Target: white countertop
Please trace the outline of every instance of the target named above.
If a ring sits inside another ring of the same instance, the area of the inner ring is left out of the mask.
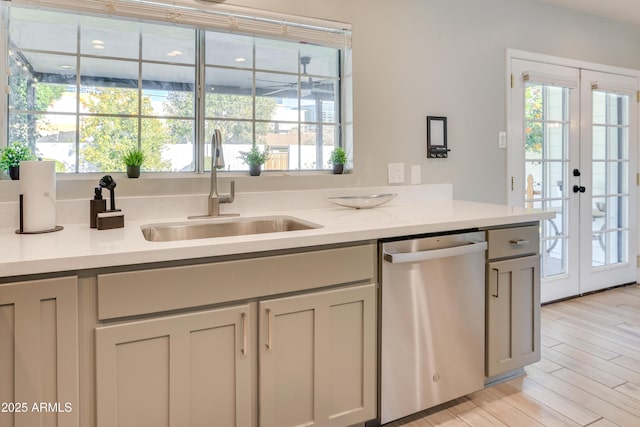
[[[15,227],[0,228],[0,277],[87,269],[267,251],[352,242],[416,234],[535,221],[552,217],[551,213],[508,206],[442,199],[428,200],[403,195],[380,207],[358,210],[330,205],[306,209],[296,208],[245,213],[241,217],[254,217],[276,215],[288,215],[322,225],[322,228],[298,231],[168,242],[150,242],[145,240],[140,229],[140,225],[187,220],[184,216],[179,217],[129,220],[125,217],[125,228],[109,230],[90,229],[86,223],[63,224],[64,230],[52,233],[27,235],[15,234]]]

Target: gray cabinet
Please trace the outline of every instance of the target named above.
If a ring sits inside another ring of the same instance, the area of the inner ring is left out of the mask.
[[[538,255],[488,262],[487,272],[486,313],[486,376],[490,377],[523,367],[540,359],[540,274],[539,270],[540,260]]]
[[[263,301],[259,302],[259,394],[261,427],[314,426],[346,426],[376,418],[376,355],[375,284],[360,286]]]
[[[247,304],[234,307],[125,323],[96,328],[97,426],[105,427],[215,426],[250,426],[252,414],[251,389],[252,364],[249,355],[251,350],[250,327],[251,306]]]
[[[261,426],[291,426],[295,425],[346,426],[376,418],[376,294],[375,275],[376,246],[372,243],[352,246],[251,258],[243,258],[200,264],[98,274],[95,283],[95,377],[97,427]]]
[[[54,425],[62,427],[78,427],[78,364],[77,277],[61,278],[0,284],[0,402],[6,405],[0,413],[0,426],[27,427],[45,425]]]

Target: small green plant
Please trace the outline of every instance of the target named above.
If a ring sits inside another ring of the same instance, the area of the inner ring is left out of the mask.
[[[37,160],[37,158],[29,147],[25,144],[21,142],[16,142],[11,145],[0,149],[0,169],[5,170],[9,170],[9,168],[19,166],[20,161]]]
[[[261,165],[265,163],[269,159],[271,154],[269,146],[265,145],[262,152],[256,145],[252,145],[254,146],[248,151],[240,151],[238,158],[242,159],[246,164],[251,165]]]
[[[131,149],[125,153],[123,157],[123,160],[126,166],[141,166],[145,159],[145,155],[141,150],[137,149]]]
[[[332,152],[329,159],[330,163],[335,164],[339,164],[343,165],[346,163],[347,159],[346,153],[344,149],[340,147],[336,147]]]

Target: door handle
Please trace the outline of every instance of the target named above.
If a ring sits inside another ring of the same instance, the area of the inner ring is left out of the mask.
[[[493,267],[492,271],[495,271],[495,283],[495,291],[492,289],[491,293],[492,297],[499,298],[499,278],[500,272],[498,269],[494,268]]]
[[[272,331],[273,333],[272,326],[273,321],[272,314],[272,310],[269,308],[266,309],[267,319],[267,337],[266,348],[270,350],[272,350]]]
[[[393,263],[411,263],[436,259],[464,255],[487,250],[487,243],[483,241],[479,242],[468,242],[462,245],[440,249],[405,253],[397,253],[383,252],[383,258],[386,262]]]
[[[246,356],[247,352],[247,314],[243,312],[242,314],[241,312],[242,328],[242,344],[241,353]]]
[[[573,192],[576,193],[581,192],[579,193],[584,193],[586,190],[587,189],[583,186],[574,185],[573,188]]]

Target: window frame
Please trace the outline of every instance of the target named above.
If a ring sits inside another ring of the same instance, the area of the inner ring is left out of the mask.
[[[209,172],[205,162],[206,148],[205,127],[207,120],[203,103],[204,97],[204,74],[208,66],[204,60],[205,47],[204,42],[206,32],[224,32],[218,27],[209,28],[201,26],[185,25],[195,32],[196,55],[195,66],[195,102],[193,119],[194,125],[193,170],[184,172],[176,171],[165,171],[151,172],[154,174],[172,176],[179,174],[201,174]],[[347,86],[343,81],[348,72],[345,68],[346,57],[351,55],[350,41],[342,47],[328,46],[336,49],[338,65],[338,74],[336,78],[335,119],[335,123],[324,123],[321,116],[310,125],[329,124],[336,126],[335,147],[350,149],[351,145],[344,127],[353,123],[346,120],[351,115],[346,108],[352,104],[350,86],[347,94]],[[322,158],[320,163],[316,153],[316,169],[302,169],[300,164],[297,169],[275,169],[270,171],[287,175],[306,174],[314,172],[328,172],[330,168]],[[80,129],[76,128],[74,147],[76,152],[75,170],[61,175],[83,177],[93,173],[106,173],[110,171],[82,172],[79,163],[81,139]],[[0,125],[6,125],[7,132],[1,136],[0,147],[8,145],[9,104],[6,96],[1,98],[0,105]],[[2,25],[1,31],[7,43],[2,43],[0,65],[8,66],[9,40],[9,25]],[[143,52],[139,51],[139,57],[132,61],[138,64],[138,106],[142,102],[143,90],[141,83],[142,76],[141,71],[143,63],[154,63],[158,61],[147,61],[142,58]],[[9,24],[9,12],[11,7],[21,7],[19,0],[17,5],[10,6],[5,3],[1,3],[0,17],[3,24]],[[255,107],[256,94],[255,74],[266,70],[257,69],[255,61],[250,69],[253,75],[252,99]],[[134,22],[172,26],[167,22],[135,18]],[[255,130],[255,124],[261,122],[273,122],[273,120],[262,120],[255,117],[255,108],[250,122]],[[77,122],[87,115],[78,109],[73,113],[66,113],[75,117]],[[137,115],[131,116],[140,124],[143,119],[151,117],[138,111]],[[78,47],[75,54],[69,55],[78,61],[85,56]],[[113,14],[114,15],[100,15],[99,17],[125,20],[129,18]],[[69,13],[67,8],[46,8],[52,12]],[[242,34],[257,38],[269,38],[259,34]],[[77,76],[76,90],[81,90],[80,76]],[[137,141],[139,147],[142,143],[139,127]],[[153,118],[165,119],[174,117],[153,115]],[[298,114],[298,124],[307,124]],[[296,75],[299,82],[301,78],[300,66]],[[299,90],[297,99],[300,106],[301,95]],[[228,171],[232,173],[243,172],[237,169]],[[3,81],[3,85],[9,86],[7,82]],[[143,37],[141,31],[138,37]],[[80,31],[80,22],[77,29]],[[300,145],[300,137],[297,144]]]

